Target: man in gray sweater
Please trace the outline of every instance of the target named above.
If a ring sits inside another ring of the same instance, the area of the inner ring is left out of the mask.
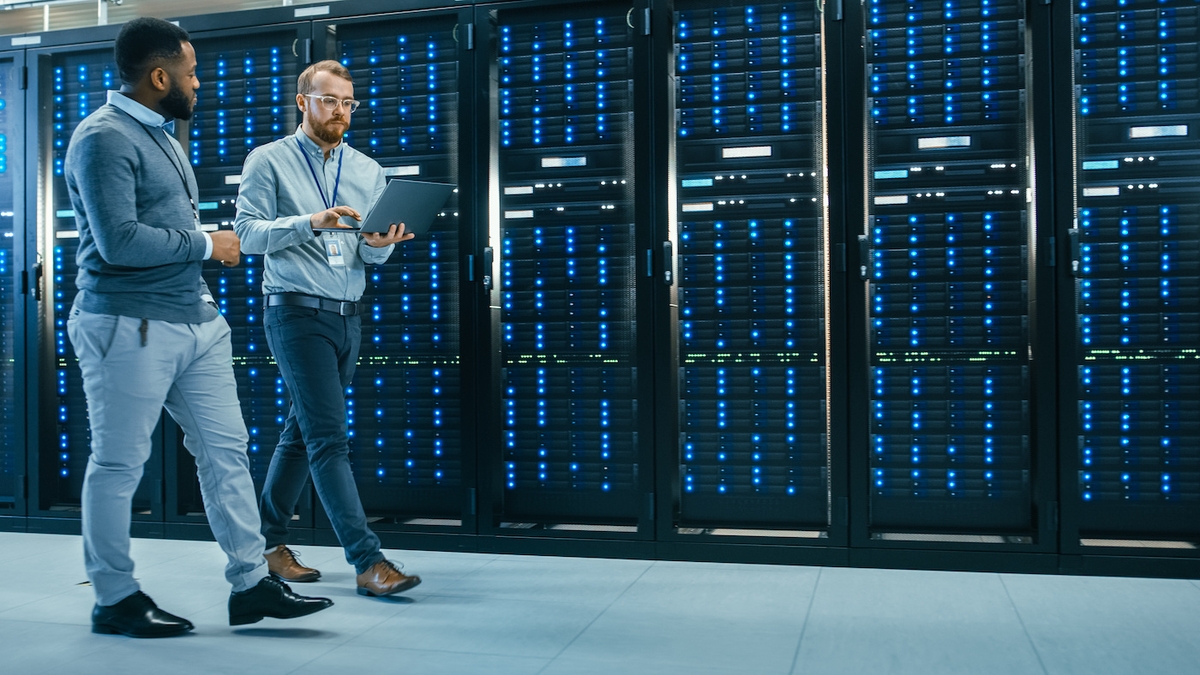
[[[79,229],[77,294],[69,316],[68,332],[81,368],[91,430],[91,450],[82,493],[82,529],[86,569],[98,599],[92,615],[92,632],[145,637],[177,636],[194,628],[189,621],[159,609],[135,581],[129,550],[132,498],[151,450],[151,434],[164,406],[183,430],[185,447],[195,456],[206,511],[214,537],[228,557],[225,576],[234,589],[229,600],[230,625],[253,623],[265,617],[294,618],[331,606],[329,599],[301,597],[268,575],[258,511],[246,453],[247,433],[241,414],[231,363],[230,329],[214,304],[200,273],[203,259],[215,259],[230,267],[240,261],[240,242],[233,232],[204,233],[199,228],[197,183],[185,153],[170,132],[174,119],[190,119],[198,85],[195,53],[184,30],[160,19],[139,18],[123,26],[114,49],[124,87],[79,125],[72,137],[65,160],[66,181]]]

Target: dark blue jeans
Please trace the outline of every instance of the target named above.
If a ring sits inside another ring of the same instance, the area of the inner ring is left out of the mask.
[[[280,440],[271,459],[261,501],[262,529],[268,550],[288,541],[288,526],[309,474],[348,560],[360,574],[383,559],[379,539],[369,528],[349,463],[345,391],[353,379],[361,340],[360,317],[354,316],[341,317],[333,312],[294,306],[267,307],[264,318],[268,345],[277,362],[292,401]]]

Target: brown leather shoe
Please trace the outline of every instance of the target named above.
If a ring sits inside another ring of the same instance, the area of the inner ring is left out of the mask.
[[[294,551],[283,545],[279,545],[274,549],[267,552],[264,556],[268,564],[269,573],[277,578],[289,583],[304,582],[313,582],[318,580],[321,574],[318,570],[301,565]]]
[[[385,559],[374,565],[365,572],[356,576],[358,594],[368,596],[387,596],[410,589],[420,584],[421,580],[418,576],[411,576],[403,574],[393,563]]]

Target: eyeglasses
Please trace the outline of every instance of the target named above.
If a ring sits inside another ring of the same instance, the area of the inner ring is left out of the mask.
[[[340,100],[333,96],[310,94],[305,94],[306,97],[319,100],[328,111],[336,110],[339,106],[347,108],[350,114],[355,112],[360,105],[360,101],[352,99],[346,99]]]

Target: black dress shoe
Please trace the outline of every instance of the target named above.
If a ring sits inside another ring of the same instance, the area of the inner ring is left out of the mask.
[[[232,593],[229,600],[230,625],[234,626],[255,623],[266,617],[285,619],[301,617],[323,610],[333,605],[332,601],[326,598],[300,596],[293,593],[286,584],[268,575],[254,587],[244,591]]]
[[[150,597],[140,590],[111,606],[95,605],[92,615],[92,632],[102,634],[120,634],[137,638],[152,638],[177,636],[192,630],[195,626],[187,620],[159,609]]]

